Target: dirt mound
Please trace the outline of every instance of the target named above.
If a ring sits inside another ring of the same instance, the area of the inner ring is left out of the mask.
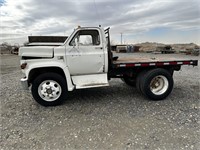
[[[193,49],[197,50],[195,49],[200,49],[200,45],[199,47],[198,45],[193,43],[185,44],[168,44],[158,43],[152,42],[154,43],[148,42],[144,42],[146,43],[139,43],[135,45],[140,47],[139,51],[144,52],[148,52],[159,51],[163,49],[168,46],[171,46],[172,50],[174,50],[176,52],[183,52],[192,54],[191,53],[195,50]]]

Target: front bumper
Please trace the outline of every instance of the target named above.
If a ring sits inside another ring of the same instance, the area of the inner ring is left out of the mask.
[[[20,80],[21,82],[22,90],[29,90],[29,85],[28,87],[29,83],[28,85],[28,79],[25,77]]]

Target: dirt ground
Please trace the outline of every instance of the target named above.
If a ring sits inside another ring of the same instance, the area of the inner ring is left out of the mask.
[[[21,90],[21,86],[19,81],[22,76],[19,66],[19,58],[15,55],[1,55],[1,64],[0,97],[1,103],[0,107],[1,117],[1,133],[0,146],[2,150],[33,149],[57,149],[61,150],[72,149],[120,149],[129,150],[127,149],[141,150],[145,149],[152,150],[177,150],[181,149],[194,150],[200,149],[200,67],[184,66],[180,72],[175,72],[174,77],[174,89],[171,95],[166,99],[162,101],[149,101],[134,89],[128,86],[118,79],[111,80],[109,87],[105,87],[92,89],[78,90],[70,93],[63,105],[55,107],[44,107],[36,103],[29,92],[25,92]],[[196,59],[200,60],[200,57],[188,56],[183,55],[187,59]],[[171,57],[171,55],[166,56]]]

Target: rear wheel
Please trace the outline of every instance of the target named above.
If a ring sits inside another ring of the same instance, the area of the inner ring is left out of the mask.
[[[143,79],[140,83],[140,88],[143,94],[149,98],[149,99],[154,100],[161,100],[167,97],[171,92],[173,88],[173,79],[171,75],[168,71],[164,69],[158,68],[159,69],[154,69],[149,71],[144,74]]]
[[[64,100],[66,96],[67,90],[67,85],[65,80],[61,75],[54,73],[46,73],[40,75],[33,81],[31,90],[34,98],[38,103],[44,106],[53,106],[61,104]]]

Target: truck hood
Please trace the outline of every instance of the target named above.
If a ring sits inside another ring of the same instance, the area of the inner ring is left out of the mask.
[[[65,43],[57,42],[33,42],[35,43],[30,43],[26,45],[28,46],[59,46],[64,44]]]
[[[19,50],[19,56],[23,56],[34,57],[47,57],[51,58],[53,57],[54,47],[56,46],[32,46],[30,47],[21,47]]]

